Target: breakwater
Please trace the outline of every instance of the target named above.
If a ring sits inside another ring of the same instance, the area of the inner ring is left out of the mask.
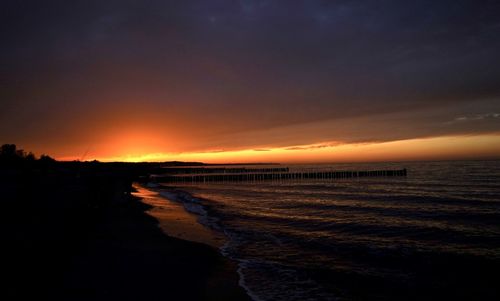
[[[407,169],[391,170],[350,171],[333,171],[311,172],[289,172],[287,167],[285,172],[277,171],[278,172],[270,171],[264,172],[245,170],[245,172],[237,173],[205,173],[199,174],[193,173],[152,175],[152,179],[158,182],[225,182],[248,181],[281,180],[323,179],[336,179],[351,178],[374,177],[382,177],[407,176]]]
[[[161,169],[164,173],[169,174],[179,174],[183,175],[188,174],[222,174],[257,173],[276,173],[280,172],[285,173],[289,172],[289,167],[269,168],[235,168],[219,167],[215,168],[205,167],[165,167]]]

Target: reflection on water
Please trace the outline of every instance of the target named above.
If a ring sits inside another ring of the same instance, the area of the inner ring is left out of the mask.
[[[189,213],[185,211],[181,203],[168,201],[157,192],[145,188],[139,185],[134,185],[135,190],[134,195],[141,198],[142,202],[151,206],[147,213],[157,219],[160,227],[164,233],[170,236],[186,240],[207,244],[217,248],[221,247],[226,241],[225,237],[221,234],[206,228],[197,222],[197,216]]]
[[[393,169],[405,167],[409,172],[408,177],[347,179],[339,180],[192,184],[183,184],[178,188],[188,191],[201,200],[213,225],[222,230],[231,238],[223,252],[239,261],[244,283],[252,293],[265,300],[331,300],[336,298],[355,299],[446,298],[453,296],[457,298],[494,296],[498,294],[491,273],[500,266],[500,161],[471,161],[467,162],[429,162],[340,165],[292,165],[290,171]]]

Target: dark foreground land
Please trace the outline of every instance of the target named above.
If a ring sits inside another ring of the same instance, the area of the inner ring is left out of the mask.
[[[0,166],[1,219],[3,232],[1,266],[3,282],[0,296],[1,300],[24,300],[31,297],[38,299],[67,300],[249,300],[244,291],[239,287],[235,264],[222,257],[215,249],[208,246],[168,237],[161,232],[155,219],[145,214],[147,206],[130,195],[132,181],[156,166],[144,164],[125,164],[39,162],[13,166]]]

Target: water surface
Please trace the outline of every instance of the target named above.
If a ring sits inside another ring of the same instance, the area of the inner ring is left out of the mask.
[[[390,177],[313,180],[176,184],[175,193],[188,209],[200,214],[200,221],[226,234],[230,239],[221,252],[239,262],[242,283],[256,300],[336,300],[439,299],[496,298],[499,294],[495,279],[500,267],[500,161],[457,162],[428,162],[318,165],[290,165],[290,171],[408,169],[408,177]]]

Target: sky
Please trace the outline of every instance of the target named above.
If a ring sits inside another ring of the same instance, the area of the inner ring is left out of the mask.
[[[401,1],[237,0],[161,1],[157,0],[81,1],[0,1],[0,143],[12,143],[38,154],[45,153],[64,160],[195,160],[211,162],[337,162],[500,158],[500,1]]]

